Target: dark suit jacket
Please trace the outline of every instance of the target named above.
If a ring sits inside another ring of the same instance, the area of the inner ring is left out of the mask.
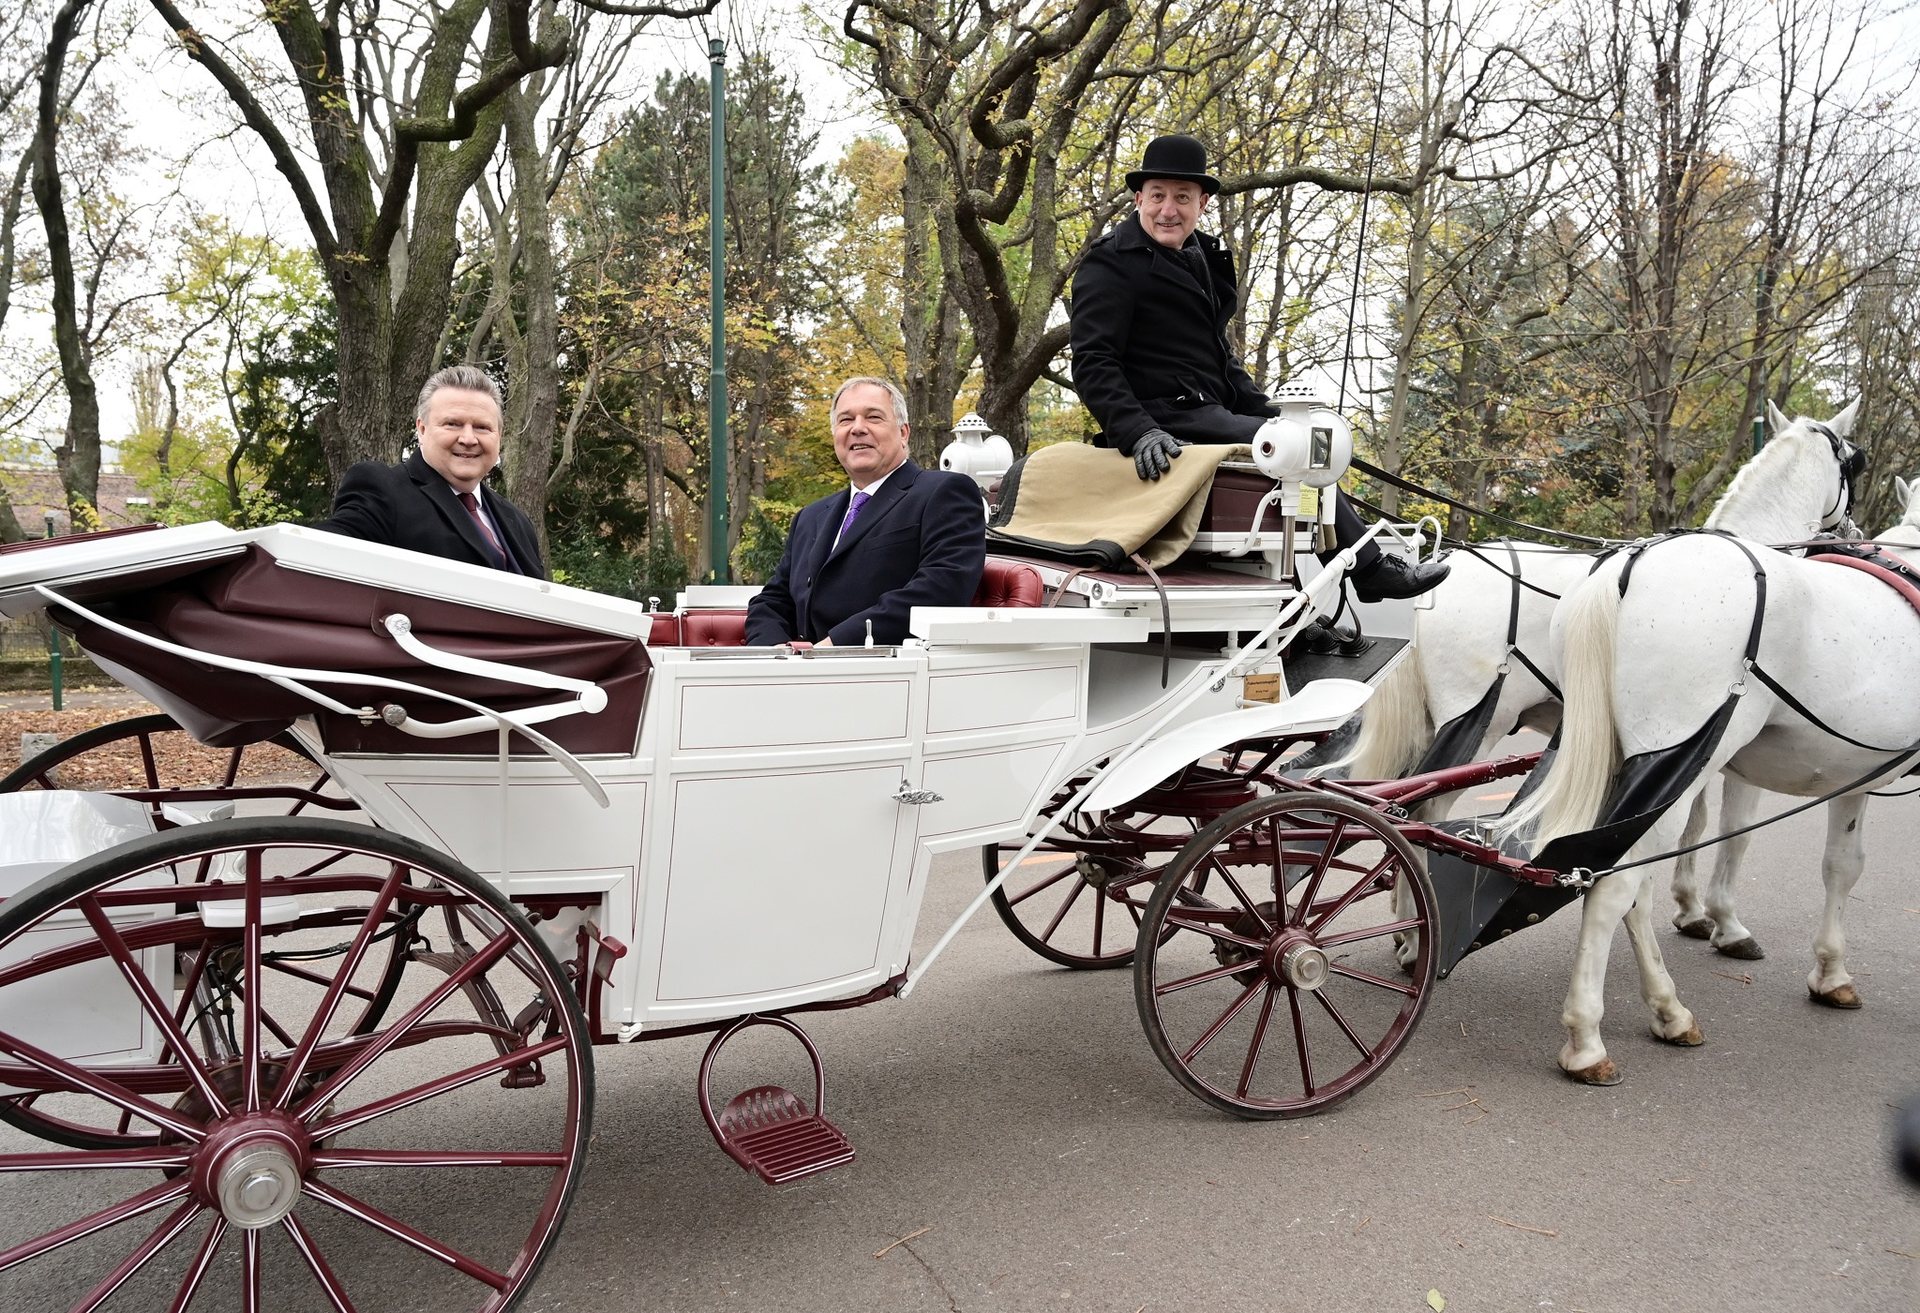
[[[829,639],[837,646],[861,645],[870,619],[874,643],[891,646],[907,639],[909,612],[913,606],[962,606],[970,604],[984,569],[985,510],[977,484],[964,474],[923,470],[910,459],[891,474],[836,547],[832,544],[850,501],[850,488],[810,504],[797,514],[772,580],[749,602],[745,633],[750,646]]]
[[[1073,279],[1070,307],[1073,381],[1082,401],[1104,430],[1096,442],[1130,454],[1137,439],[1156,426],[1186,441],[1246,441],[1273,410],[1229,346],[1225,332],[1237,305],[1237,283],[1232,254],[1214,235],[1195,232],[1186,251],[1197,251],[1208,276],[1205,286],[1196,276],[1186,253],[1167,250],[1144,232],[1136,213],[1094,242]]]
[[[467,563],[499,568],[478,528],[445,479],[416,451],[397,465],[363,461],[349,468],[337,489],[331,515],[312,527]],[[547,573],[539,552],[537,533],[526,515],[489,488],[481,498],[514,558],[519,573],[544,578]]]

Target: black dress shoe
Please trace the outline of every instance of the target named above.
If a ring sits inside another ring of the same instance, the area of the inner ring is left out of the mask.
[[[1450,572],[1450,565],[1442,562],[1417,563],[1394,553],[1383,552],[1372,564],[1350,576],[1359,601],[1370,603],[1384,600],[1412,598],[1428,591],[1443,581]]]

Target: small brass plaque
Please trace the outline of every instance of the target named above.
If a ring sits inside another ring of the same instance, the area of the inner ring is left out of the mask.
[[[1269,673],[1249,674],[1244,677],[1244,686],[1243,697],[1245,701],[1276,703],[1282,700],[1284,690],[1280,673]]]

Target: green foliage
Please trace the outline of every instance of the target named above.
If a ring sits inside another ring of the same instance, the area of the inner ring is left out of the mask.
[[[550,524],[590,520],[611,550],[642,557],[645,586],[662,595],[679,585],[680,547],[707,515],[709,464],[708,86],[704,77],[669,73],[657,79],[652,100],[626,113],[591,168],[558,198],[570,258],[562,309],[562,354],[569,400],[577,405],[591,371],[594,387],[550,500]],[[802,92],[773,60],[751,51],[729,70],[726,262],[729,495],[742,507],[771,487],[782,497],[813,483],[823,447],[801,435],[809,417],[806,338],[819,319],[819,281],[811,263],[828,227],[820,168],[807,163],[817,141]],[[796,442],[812,451],[795,465],[787,454]],[[746,518],[735,512],[733,532],[744,532]]]
[[[235,231],[221,221],[201,219],[181,232],[179,258],[165,298],[165,334],[136,379],[136,429],[122,446],[122,462],[155,496],[155,518],[170,525],[211,519],[241,527],[288,518],[316,518],[325,513],[332,496],[319,436],[320,414],[335,398],[336,325],[332,302],[309,253]]]
[[[802,506],[798,503],[756,498],[748,509],[732,559],[734,579],[737,583],[763,584],[771,577],[779,562],[792,521]]]
[[[658,596],[663,609],[672,609],[677,593],[687,587],[692,578],[692,570],[686,559],[671,542],[663,538],[649,541],[641,560],[635,595],[642,602]]]
[[[578,525],[568,524],[560,530],[549,532],[549,570],[556,582],[631,600],[639,595],[640,563],[634,556],[612,547],[606,539],[582,530]]]

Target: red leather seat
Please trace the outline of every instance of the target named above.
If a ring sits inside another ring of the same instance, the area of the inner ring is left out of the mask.
[[[688,611],[681,616],[679,643],[692,647],[728,647],[745,645],[746,614],[744,610],[734,611]]]
[[[745,645],[745,611],[693,610],[678,616],[662,612],[653,616],[650,646],[732,647]],[[989,557],[971,605],[979,607],[1039,607],[1044,604],[1045,590],[1040,574],[1028,564],[1012,560]]]
[[[982,578],[970,605],[978,607],[1040,607],[1044,605],[1045,591],[1041,576],[1032,566],[1018,561],[988,556]]]

